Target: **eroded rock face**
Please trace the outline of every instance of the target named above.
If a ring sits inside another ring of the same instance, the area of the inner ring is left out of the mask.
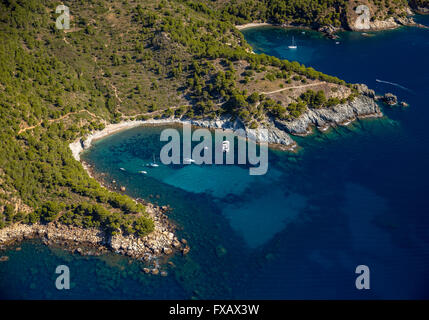
[[[372,3],[368,3],[368,1],[362,1],[358,6],[353,2],[348,2],[347,17],[347,25],[350,30],[361,32],[370,31],[377,31],[397,28],[403,25],[417,25],[411,16],[413,13],[409,7],[405,6],[400,9],[400,11],[396,10],[393,14],[389,13],[387,8],[378,8]],[[359,6],[363,7],[358,11]]]
[[[380,30],[393,29],[402,26],[410,25],[414,25],[416,24],[412,17],[391,17],[385,20],[379,20],[371,21],[370,24],[370,29],[376,31]]]
[[[100,230],[94,229],[85,229],[53,223],[45,225],[35,224],[31,225],[21,224],[17,224],[4,228],[0,230],[0,243],[5,243],[27,239],[34,237],[39,237],[44,238],[48,241],[64,240],[89,243],[102,245],[104,242],[104,235]]]
[[[307,110],[301,117],[292,121],[278,121],[271,119],[267,119],[255,129],[251,129],[247,127],[237,118],[232,118],[226,115],[213,119],[181,119],[172,117],[167,119],[128,121],[117,124],[108,125],[104,130],[98,131],[93,133],[83,140],[72,143],[70,147],[76,159],[79,160],[79,154],[82,150],[90,147],[93,140],[98,139],[116,131],[141,125],[148,124],[156,124],[175,123],[188,124],[204,128],[228,130],[239,136],[247,137],[258,142],[265,142],[269,144],[279,146],[283,149],[292,150],[297,146],[296,142],[291,138],[289,134],[298,135],[305,135],[311,133],[311,126],[316,126],[322,129],[330,126],[342,124],[355,120],[357,117],[382,116],[381,112],[375,102],[376,97],[374,91],[369,89],[366,85],[358,84],[358,91],[361,95],[350,102],[327,109],[327,108]],[[337,97],[342,98],[344,92],[340,90]]]
[[[150,204],[146,204],[146,211],[153,220],[154,222],[154,231],[146,236],[144,237],[137,237],[133,235],[129,235],[125,236],[121,234],[115,235],[108,240],[108,244],[115,252],[145,260],[149,260],[154,257],[163,255],[170,255],[174,253],[174,250],[180,250],[182,246],[178,239],[172,231],[173,227],[168,221],[168,218],[161,212],[161,208],[155,207]]]
[[[268,121],[268,124],[255,129],[246,128],[240,120],[236,119],[233,122],[230,117],[223,117],[212,120],[192,120],[190,121],[193,125],[206,128],[231,130],[235,135],[246,137],[257,142],[265,142],[271,144],[276,144],[286,146],[290,148],[295,148],[296,144],[290,136],[285,132],[276,127],[274,123]]]
[[[283,145],[291,149],[295,148],[296,144],[290,136],[285,132],[276,127],[274,123],[270,122],[268,126],[263,127],[256,129],[246,129],[247,134],[249,138],[254,140],[258,142],[265,142],[269,144]],[[266,130],[260,130],[264,128]]]
[[[200,127],[229,129],[238,135],[247,135],[249,139],[252,139],[258,142],[265,142],[276,145],[281,145],[292,150],[296,147],[295,141],[291,138],[289,134],[296,135],[307,135],[311,133],[314,126],[323,130],[329,127],[346,124],[359,118],[372,117],[380,117],[383,115],[379,107],[376,102],[375,92],[363,84],[358,84],[357,88],[360,95],[353,100],[330,108],[309,109],[297,119],[291,121],[269,120],[263,125],[256,129],[246,128],[242,122],[237,119],[232,121],[227,117],[220,118],[213,120],[191,120],[192,124]],[[260,129],[267,129],[266,131]]]
[[[46,225],[36,224],[31,225],[23,224],[15,224],[7,227],[0,230],[0,244],[6,244],[25,239],[33,238],[37,237],[42,239],[45,244],[50,245],[60,245],[72,252],[83,255],[89,254],[94,255],[100,254],[109,249],[121,254],[136,258],[141,258],[146,261],[158,256],[165,255],[169,255],[188,247],[180,242],[173,232],[174,226],[169,223],[166,217],[159,208],[147,203],[146,210],[149,215],[154,221],[154,231],[145,237],[137,237],[133,235],[125,235],[119,234],[112,237],[107,237],[102,231],[93,228],[89,229],[85,229],[72,226],[68,226],[57,223],[50,223]]]
[[[297,119],[290,121],[277,121],[276,124],[284,130],[291,134],[298,135],[307,135],[311,133],[313,126],[323,129],[333,126],[342,125],[346,124],[359,118],[370,117],[377,117],[382,116],[382,114],[379,107],[373,98],[362,94],[354,99],[353,101],[338,105],[331,108],[310,109]]]

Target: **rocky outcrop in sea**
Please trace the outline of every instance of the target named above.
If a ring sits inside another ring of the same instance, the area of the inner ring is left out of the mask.
[[[112,236],[108,236],[100,230],[92,228],[86,229],[73,226],[69,226],[54,222],[47,224],[24,224],[18,223],[4,228],[0,230],[0,245],[4,246],[27,239],[40,238],[44,244],[52,246],[60,246],[69,251],[82,255],[99,255],[110,251],[145,261],[149,263],[162,258],[166,258],[175,253],[180,252],[186,255],[190,250],[186,240],[182,239],[179,241],[174,232],[176,227],[168,221],[168,217],[164,213],[168,208],[161,208],[146,202],[146,211],[154,222],[154,231],[143,237],[137,237],[133,235],[127,235],[119,234]],[[159,268],[157,260],[154,268]]]
[[[360,86],[360,95],[353,99],[352,101],[337,105],[331,108],[309,109],[302,115],[298,118],[290,121],[283,121],[277,120],[276,125],[283,130],[293,135],[299,135],[304,136],[309,134],[312,132],[312,128],[315,127],[323,131],[331,127],[341,125],[346,125],[353,121],[360,118],[375,117],[382,117],[383,115],[375,99],[374,91],[370,90],[365,86]]]

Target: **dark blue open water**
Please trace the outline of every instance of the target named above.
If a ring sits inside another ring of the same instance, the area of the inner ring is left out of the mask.
[[[428,186],[429,132],[426,127],[429,111],[427,99],[429,60],[429,30],[409,28],[379,33],[369,38],[357,33],[343,33],[338,44],[311,31],[258,28],[244,31],[246,38],[256,51],[298,61],[351,82],[365,83],[379,93],[392,92],[410,104],[409,108],[384,108],[385,118],[359,121],[347,127],[333,129],[326,133],[296,139],[302,149],[296,154],[277,151],[270,151],[268,173],[263,176],[250,176],[246,167],[230,166],[161,166],[157,168],[142,168],[160,149],[159,135],[163,127],[134,128],[98,141],[83,157],[110,181],[114,179],[126,186],[128,194],[173,207],[170,217],[179,225],[179,234],[189,240],[191,251],[187,257],[175,256],[168,277],[146,275],[141,271],[142,263],[112,254],[101,257],[80,257],[30,241],[20,244],[21,250],[10,249],[2,254],[10,257],[9,261],[0,263],[0,289],[2,298],[160,298],[261,298],[372,299],[429,298],[429,214],[427,198]],[[72,289],[65,292],[55,290],[55,267],[60,264],[69,265],[71,272]],[[355,288],[355,267],[362,264],[367,265],[371,273],[371,289],[360,291]],[[299,49],[291,52],[287,47],[293,34]],[[422,23],[429,24],[429,17],[419,17]],[[376,79],[401,85],[376,82]],[[140,170],[148,171],[147,175],[138,174]]]

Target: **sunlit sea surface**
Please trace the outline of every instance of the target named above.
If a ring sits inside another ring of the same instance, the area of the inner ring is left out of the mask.
[[[145,167],[159,152],[163,144],[158,139],[163,126],[140,127],[121,132],[96,142],[83,156],[109,183],[113,180],[126,187],[129,195],[174,208],[169,216],[179,227],[178,234],[188,240],[191,250],[187,257],[175,256],[166,277],[147,275],[142,272],[143,263],[113,254],[97,257],[81,257],[57,248],[46,247],[36,240],[24,242],[0,253],[9,256],[9,261],[0,262],[0,294],[2,298],[51,299],[164,299],[187,298],[303,299],[388,299],[429,298],[429,212],[427,199],[429,154],[427,121],[429,117],[428,92],[429,74],[429,30],[408,27],[367,36],[357,33],[343,33],[337,44],[312,31],[264,27],[242,31],[256,52],[297,61],[350,82],[364,83],[381,94],[391,92],[410,104],[410,108],[384,107],[385,118],[358,121],[346,127],[337,128],[305,138],[294,138],[301,147],[298,153],[270,150],[268,173],[261,176],[250,176],[247,166],[198,165]],[[55,267],[61,264],[69,265],[71,275],[72,289],[65,291],[55,289]],[[356,290],[356,266],[364,264],[370,268],[370,290]],[[298,50],[287,49],[293,35],[297,43]],[[418,17],[419,21],[429,25],[429,17]]]

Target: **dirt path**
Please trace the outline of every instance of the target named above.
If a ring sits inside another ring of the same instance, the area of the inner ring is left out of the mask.
[[[71,115],[80,113],[85,112],[95,118],[98,118],[98,116],[91,112],[87,110],[79,110],[81,111],[70,112],[64,115],[59,118],[55,119],[51,119],[47,120],[48,123],[52,123],[55,122],[60,121]],[[17,134],[21,134],[23,132],[34,129],[42,124],[44,120],[43,120],[38,123],[38,124],[20,129]]]
[[[162,113],[168,109],[161,109],[159,110],[158,110],[151,112],[142,113],[134,115],[127,115],[129,116],[122,115],[123,120],[124,119],[127,119],[142,116],[153,116]],[[172,106],[174,107],[170,107],[169,109],[173,110],[177,109],[182,106]],[[182,105],[186,107],[192,106],[190,105]]]
[[[71,115],[80,113],[85,112],[95,118],[100,118],[100,117],[93,113],[87,110],[81,110],[74,112],[70,112],[56,119],[50,119],[46,122],[51,123],[60,121],[70,116]],[[123,119],[128,119],[136,117],[145,115],[148,116],[154,116],[161,113],[165,111],[165,109],[160,109],[162,110],[156,110],[156,111],[127,116],[123,115],[120,117]],[[26,131],[31,130],[39,126],[43,123],[43,120],[38,123],[38,124],[20,129],[17,134],[20,134]],[[176,106],[174,107],[170,107],[171,110],[175,110],[181,106]],[[190,105],[186,105],[184,106],[188,106]]]
[[[288,87],[269,92],[261,92],[261,94],[267,95],[276,93],[291,89],[297,89],[315,86],[321,85],[327,83],[323,81],[324,82],[320,82],[297,86]],[[81,110],[74,112],[70,112],[60,117],[61,118],[46,120],[50,123],[56,122],[64,119],[71,115],[86,112],[90,115],[95,118],[100,118],[97,115],[87,110]],[[118,110],[116,111],[121,114],[121,118],[126,119],[132,118],[145,115],[148,116],[152,116],[156,115],[165,111],[165,109],[161,109],[161,110],[133,115],[127,116],[123,115],[123,113]],[[39,126],[43,123],[43,120],[38,123],[38,124],[20,129],[17,134],[20,134],[26,131],[31,130]],[[115,94],[116,98],[121,101],[117,94],[117,90],[112,84]],[[176,106],[174,107],[170,107],[170,109],[174,110],[180,107]],[[216,105],[221,105],[224,103],[220,103]]]
[[[302,88],[315,86],[327,83],[324,81],[321,82],[313,83],[299,86],[295,86],[283,88],[274,91],[268,92],[261,92],[261,94],[266,94],[264,95],[272,94],[284,91],[290,89],[298,89]]]

